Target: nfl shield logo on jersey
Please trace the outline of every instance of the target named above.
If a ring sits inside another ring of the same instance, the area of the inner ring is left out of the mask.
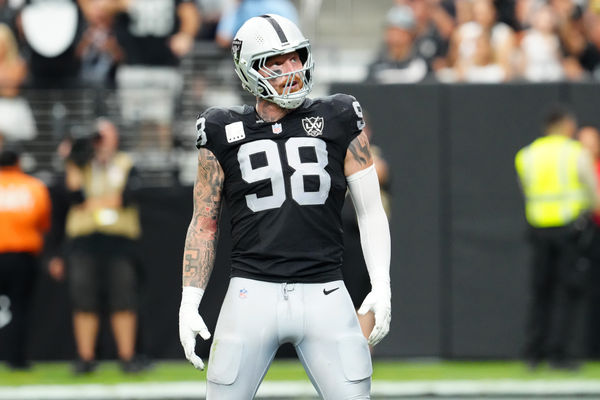
[[[272,132],[275,134],[280,134],[282,131],[282,124],[280,123],[276,123],[272,125]]]
[[[323,134],[324,121],[323,117],[307,117],[302,119],[302,124],[304,129],[309,136],[315,137]]]

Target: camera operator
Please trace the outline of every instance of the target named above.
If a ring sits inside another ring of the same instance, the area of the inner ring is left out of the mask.
[[[79,360],[75,364],[75,373],[91,373],[96,367],[95,347],[100,323],[100,312],[108,310],[119,359],[124,372],[138,372],[142,366],[135,358],[135,349],[137,322],[138,261],[136,243],[141,234],[138,209],[132,202],[139,184],[131,156],[118,150],[118,132],[116,126],[107,119],[98,119],[95,132],[87,137],[74,139],[65,166],[65,181],[69,202],[65,228],[67,241],[65,253],[69,292],[72,304],[74,333]],[[65,266],[61,259],[54,258],[49,267],[50,274],[59,281],[65,276]]]

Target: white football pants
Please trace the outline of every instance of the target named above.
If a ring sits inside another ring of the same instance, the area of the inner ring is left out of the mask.
[[[220,312],[209,357],[207,376],[207,400],[238,400],[253,399],[280,345],[288,342],[293,344],[306,372],[321,398],[326,400],[369,399],[372,369],[370,353],[366,340],[362,335],[352,302],[342,280],[316,284],[272,283],[242,278],[232,278]]]

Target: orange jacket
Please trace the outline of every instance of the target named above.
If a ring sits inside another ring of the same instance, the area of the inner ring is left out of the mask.
[[[0,171],[0,253],[15,252],[24,252],[39,253],[43,245],[43,235],[50,227],[51,213],[51,204],[48,189],[39,179],[29,176],[16,167],[3,167]]]

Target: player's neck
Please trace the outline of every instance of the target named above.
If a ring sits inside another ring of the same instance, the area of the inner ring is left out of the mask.
[[[257,99],[256,110],[257,113],[262,120],[266,122],[274,122],[279,120],[292,110],[282,108],[276,104],[266,100],[258,98],[260,99]]]

